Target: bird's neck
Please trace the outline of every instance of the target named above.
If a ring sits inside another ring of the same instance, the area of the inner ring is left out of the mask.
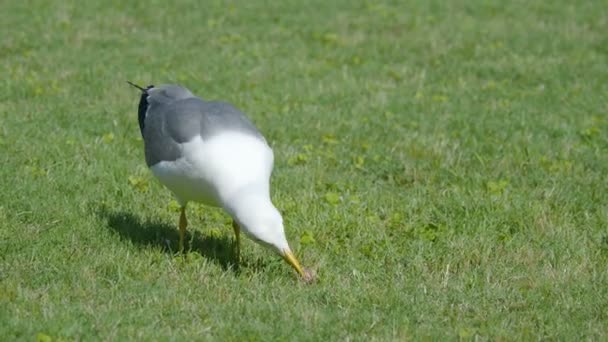
[[[243,187],[231,195],[223,205],[225,210],[234,218],[238,220],[240,216],[247,212],[259,212],[274,208],[270,198],[268,186],[263,184],[250,184],[250,185]]]

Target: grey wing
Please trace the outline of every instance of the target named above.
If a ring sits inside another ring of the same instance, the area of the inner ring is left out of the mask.
[[[170,105],[170,109],[166,118],[168,132],[174,140],[180,143],[189,141],[198,136],[205,140],[223,132],[234,131],[252,135],[263,139],[262,135],[248,118],[244,114],[228,103],[218,102],[205,102],[197,98],[191,98],[179,101]]]
[[[189,98],[164,105],[154,106],[149,112],[146,121],[144,136],[146,144],[146,160],[149,166],[164,160],[172,161],[181,157],[181,149],[180,144],[190,141],[197,136],[205,140],[223,132],[239,132],[251,135],[265,142],[264,138],[250,120],[240,111],[228,103],[218,102],[205,102],[198,98]]]
[[[179,142],[174,139],[168,131],[166,121],[166,111],[168,106],[163,104],[149,107],[145,120],[143,134],[145,146],[145,156],[146,162],[149,167],[163,161],[173,161],[181,158],[181,147]]]

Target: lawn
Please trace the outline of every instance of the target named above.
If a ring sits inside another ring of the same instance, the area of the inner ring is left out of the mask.
[[[0,337],[5,341],[136,340],[538,340],[608,340],[608,14],[604,1],[358,1],[225,1],[65,2],[7,0],[0,2]],[[179,208],[169,191],[156,181],[145,165],[137,117],[138,91],[127,85],[127,80],[142,84],[180,83],[205,99],[227,100],[249,114],[276,152],[271,194],[285,221],[288,238],[300,261],[319,275],[316,284],[303,284],[279,257],[248,239],[243,240],[241,263],[233,259],[233,236],[229,217],[218,209],[189,205],[189,253],[177,254]]]

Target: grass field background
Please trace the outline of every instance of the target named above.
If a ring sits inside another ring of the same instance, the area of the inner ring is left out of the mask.
[[[384,1],[242,1],[151,1],[140,2],[6,1],[0,2],[0,334],[3,340],[302,340],[519,339],[606,340],[608,336],[608,17],[604,1]],[[146,168],[136,114],[139,92],[125,84],[126,79],[140,84],[181,83],[206,99],[229,100],[249,115],[276,151],[271,193],[285,220],[288,239],[304,265],[317,271],[318,283],[303,285],[281,259],[249,240],[243,240],[241,264],[237,267],[232,257],[232,231],[228,217],[218,210],[195,205],[189,206],[191,252],[185,257],[176,255],[178,206]]]

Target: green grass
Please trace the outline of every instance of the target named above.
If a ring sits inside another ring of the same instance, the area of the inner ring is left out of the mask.
[[[604,1],[570,2],[422,1],[407,2],[287,1],[207,2],[144,1],[130,6],[120,1],[91,2],[1,1],[0,10],[0,332],[3,340],[399,340],[420,339],[563,340],[608,340],[608,20]],[[244,240],[240,268],[232,260],[232,228],[222,211],[194,205],[189,208],[191,252],[184,258],[176,255],[178,211],[170,193],[157,182],[145,166],[136,113],[139,93],[127,85],[126,80],[144,84],[172,82],[186,85],[203,98],[229,100],[250,115],[275,149],[272,198],[284,215],[289,241],[304,265],[318,271],[318,283],[303,285],[281,259],[249,240]]]

